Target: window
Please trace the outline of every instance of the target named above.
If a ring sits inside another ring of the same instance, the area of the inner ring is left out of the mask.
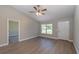
[[[52,24],[42,24],[41,27],[41,33],[44,34],[52,34]]]
[[[46,24],[42,24],[41,27],[42,32],[41,33],[45,34],[46,32]]]

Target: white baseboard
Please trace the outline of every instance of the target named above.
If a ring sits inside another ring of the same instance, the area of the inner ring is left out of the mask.
[[[39,37],[44,37],[54,39],[59,39],[57,37],[53,37],[45,36],[41,36]]]
[[[39,36],[33,36],[35,37],[31,37],[24,39],[19,40],[19,42],[30,39],[37,37]],[[3,43],[5,44],[0,44],[0,47],[7,46],[9,44],[7,43]]]
[[[77,54],[79,54],[79,48],[75,45],[74,41],[73,44],[75,48]]]
[[[39,36],[41,37],[45,37],[53,39],[65,40],[57,37],[55,37],[43,36]],[[66,40],[66,41],[73,42],[73,40],[68,40],[70,39]]]
[[[19,40],[20,42],[26,40],[31,39],[39,36],[34,36],[32,37],[31,37]]]
[[[8,45],[8,43],[3,43],[5,44],[0,44],[0,48],[1,47]]]
[[[73,40],[72,40],[68,40],[66,41],[73,42]]]
[[[74,41],[69,39],[64,40],[66,39],[56,38],[58,39],[67,41],[72,42]]]

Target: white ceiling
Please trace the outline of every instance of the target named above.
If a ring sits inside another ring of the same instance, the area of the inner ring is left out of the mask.
[[[13,5],[15,6],[11,6],[13,7],[20,11],[24,13],[32,18],[36,19],[34,20],[43,21],[53,20],[63,17],[69,17],[73,16],[74,12],[74,7],[76,6],[70,5],[43,5],[43,8],[47,8],[47,12],[46,10],[45,15],[41,16],[36,16],[35,13],[29,13],[29,11],[35,11],[33,8],[34,5]]]

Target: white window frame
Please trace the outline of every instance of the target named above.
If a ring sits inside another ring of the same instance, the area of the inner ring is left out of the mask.
[[[52,34],[48,34],[47,31],[47,25],[49,24],[45,24],[46,26],[46,33],[42,33],[42,25],[44,24],[41,24],[41,34],[43,34],[52,35],[53,33],[53,23],[52,26]]]

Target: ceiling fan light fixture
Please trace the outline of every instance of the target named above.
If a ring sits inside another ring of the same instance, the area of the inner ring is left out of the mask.
[[[39,12],[36,12],[37,17],[38,16],[39,16],[43,15]]]
[[[41,5],[37,5],[33,7],[35,10],[36,11],[30,11],[30,13],[35,13],[37,15],[35,16],[40,16],[45,15],[45,11],[47,11],[47,9],[40,6]]]

